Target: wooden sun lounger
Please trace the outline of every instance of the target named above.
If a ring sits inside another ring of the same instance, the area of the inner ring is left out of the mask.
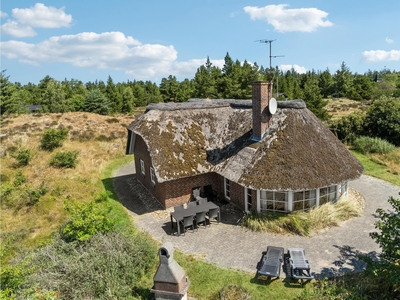
[[[310,280],[315,278],[310,273],[310,266],[308,261],[305,256],[305,252],[304,249],[300,248],[288,248],[288,252],[290,267],[290,276],[294,279],[305,279]]]
[[[283,261],[284,248],[280,247],[268,246],[266,252],[263,252],[263,255],[260,262],[258,263],[257,270],[257,278],[260,274],[261,275],[269,277],[279,277],[280,273],[281,265]]]

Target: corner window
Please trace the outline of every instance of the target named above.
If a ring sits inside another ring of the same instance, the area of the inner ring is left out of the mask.
[[[140,164],[141,170],[142,175],[145,175],[145,168],[144,161],[142,160],[140,160]]]
[[[334,202],[336,199],[336,186],[330,186],[332,187],[320,188],[320,194],[319,205],[326,204],[324,203],[330,202]]]
[[[226,177],[224,180],[225,190],[225,197],[228,199],[230,199],[230,179],[229,181]]]
[[[155,183],[156,185],[155,176],[154,168],[150,167],[150,173],[151,181],[154,185]]]

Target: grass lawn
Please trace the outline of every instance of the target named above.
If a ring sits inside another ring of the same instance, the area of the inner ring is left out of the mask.
[[[258,280],[254,278],[255,274],[251,274],[233,269],[222,268],[205,262],[193,256],[184,255],[176,251],[173,256],[187,273],[188,277],[191,282],[188,295],[200,299],[219,299],[219,292],[226,286],[232,284],[236,285],[244,289],[251,297],[251,299],[293,299],[300,295],[304,288],[298,283],[280,279],[271,281],[260,279]]]
[[[364,173],[364,174],[372,176],[389,182],[396,185],[400,186],[400,178],[399,174],[395,174],[391,173],[389,169],[386,165],[375,162],[372,159],[365,155],[359,153],[355,151],[351,150],[352,152],[365,168]]]

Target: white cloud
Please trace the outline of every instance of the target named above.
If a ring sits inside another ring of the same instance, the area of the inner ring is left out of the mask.
[[[72,16],[64,12],[65,7],[57,8],[50,6],[48,7],[41,3],[36,3],[35,6],[28,8],[16,8],[12,9],[13,20],[8,20],[5,24],[1,25],[1,30],[2,34],[10,35],[18,38],[35,36],[36,34],[33,28],[52,28],[69,27],[72,22]],[[1,12],[1,18],[8,15]]]
[[[3,12],[0,10],[0,18],[5,18],[9,15],[7,13]]]
[[[276,31],[284,33],[285,32],[310,32],[314,31],[319,27],[328,27],[334,25],[330,21],[324,20],[328,15],[328,13],[315,8],[286,9],[287,4],[281,4],[277,5],[269,5],[262,7],[248,6],[244,7],[244,11],[249,14],[252,20],[266,20],[268,24],[272,25]]]
[[[362,54],[362,59],[368,62],[393,61],[400,61],[400,50],[393,50],[389,51],[379,50],[372,50],[370,51],[364,51]]]
[[[7,22],[0,26],[1,32],[3,34],[11,35],[12,36],[21,38],[22,37],[31,37],[36,35],[36,32],[30,26],[21,24],[15,21],[11,20],[7,20]]]
[[[280,65],[279,68],[284,73],[293,69],[298,73],[301,74],[303,74],[307,72],[307,69],[304,67],[300,66],[296,64],[292,65]]]
[[[388,37],[386,37],[385,41],[389,44],[393,43],[394,41]]]
[[[52,28],[69,27],[72,21],[72,15],[64,13],[65,7],[57,8],[50,6],[48,7],[41,3],[36,3],[33,7],[27,8],[16,8],[12,9],[12,15],[19,23],[33,27],[42,28]]]
[[[113,70],[122,70],[136,79],[160,78],[172,74],[179,76],[192,76],[200,66],[206,62],[206,59],[195,59],[184,62],[177,62],[177,52],[172,45],[168,46],[157,44],[142,44],[130,36],[126,36],[120,32],[105,32],[100,34],[91,32],[84,32],[79,34],[73,35],[54,36],[47,40],[35,44],[12,40],[1,43],[1,54],[10,59],[16,59],[23,63],[34,65],[45,63],[65,63],[80,67],[87,68]],[[211,60],[214,66],[223,67],[224,61],[222,60]]]

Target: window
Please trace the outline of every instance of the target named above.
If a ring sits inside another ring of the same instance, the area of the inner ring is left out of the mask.
[[[287,211],[287,206],[288,192],[279,192],[260,190],[260,207],[261,211],[274,211],[283,212]]]
[[[140,164],[141,170],[142,175],[145,175],[145,168],[144,161],[142,160],[140,160]]]
[[[307,210],[311,208],[316,205],[316,190],[308,190],[306,191],[294,192],[293,195],[293,211],[296,211]]]
[[[247,205],[246,210],[248,212],[252,211],[253,207],[252,194],[252,190],[247,188],[245,188],[246,197],[246,201]]]
[[[230,199],[230,180],[226,178],[224,178],[225,192],[225,197],[228,199]]]
[[[154,184],[156,184],[155,178],[156,178],[154,170],[154,168],[150,167],[150,172],[151,182]]]
[[[331,201],[331,202],[336,201],[336,186],[330,186],[332,187],[320,188],[320,192],[319,205],[321,205]]]

